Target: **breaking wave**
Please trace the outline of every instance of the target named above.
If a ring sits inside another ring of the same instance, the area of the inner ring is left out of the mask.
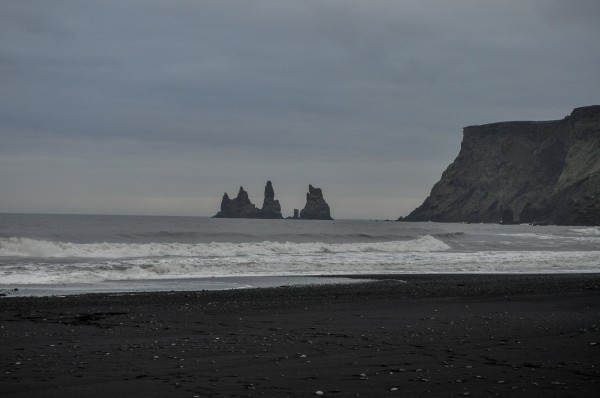
[[[314,275],[376,274],[397,273],[539,273],[598,272],[600,252],[584,252],[496,251],[464,253],[448,251],[426,252],[367,252],[285,254],[276,256],[260,256],[256,255],[206,258],[198,257],[167,257],[116,259],[76,259],[54,262],[50,259],[28,259],[6,264],[0,268],[0,285],[56,285],[102,283],[109,281],[133,281],[170,280],[219,277]]]
[[[431,236],[426,235],[415,239],[401,241],[358,243],[341,243],[337,244],[320,242],[308,243],[274,242],[270,241],[237,243],[221,242],[186,244],[188,243],[86,243],[56,242],[13,237],[0,239],[0,257],[62,258],[103,258],[107,259],[174,256],[179,257],[213,257],[266,256],[286,254],[291,255],[298,255],[322,253],[401,252],[420,252],[443,251],[451,248],[445,243]]]
[[[586,228],[577,228],[571,229],[571,231],[579,234],[586,235],[591,235],[600,236],[600,227],[588,227]]]

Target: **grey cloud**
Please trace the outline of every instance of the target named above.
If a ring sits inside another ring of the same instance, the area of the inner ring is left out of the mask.
[[[136,203],[156,192],[157,199],[142,210],[166,214],[212,214],[222,191],[255,186],[259,197],[265,179],[274,179],[276,191],[296,206],[307,184],[321,185],[342,216],[391,218],[409,212],[426,194],[459,149],[462,126],[505,120],[560,118],[576,106],[598,103],[600,51],[592,16],[597,14],[596,2],[520,1],[313,1],[119,1],[85,2],[61,0],[4,2],[0,6],[0,184],[0,211],[67,211],[61,203],[85,212],[109,211],[118,202],[117,212],[140,211]],[[374,213],[363,213],[370,200],[382,203]]]

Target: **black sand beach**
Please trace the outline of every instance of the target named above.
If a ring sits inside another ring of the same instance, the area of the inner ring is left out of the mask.
[[[226,291],[128,294],[101,294],[60,297],[5,297],[0,300],[0,390],[3,397],[85,397],[129,396],[150,397],[244,397],[248,396],[297,397],[321,395],[334,397],[435,396],[533,396],[596,397],[600,392],[600,274],[566,275],[426,275],[378,276],[375,282],[342,285],[308,286]]]

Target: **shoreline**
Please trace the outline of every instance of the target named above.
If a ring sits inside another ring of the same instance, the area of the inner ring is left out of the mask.
[[[0,390],[5,397],[145,396],[288,396],[293,397],[314,396],[317,391],[332,397],[378,396],[596,396],[600,382],[600,274],[574,274],[482,275],[478,274],[412,275],[371,275],[376,281],[345,284],[309,285],[214,291],[161,292],[77,295],[62,297],[22,297],[0,298],[0,358],[1,368]]]
[[[526,282],[550,278],[560,278],[564,283],[580,283],[582,278],[589,281],[600,277],[600,272],[568,272],[551,274],[544,273],[449,273],[384,273],[303,275],[231,276],[209,277],[181,279],[120,280],[99,282],[87,284],[83,283],[53,285],[49,284],[29,285],[6,285],[0,289],[0,298],[78,296],[92,294],[104,294],[109,295],[186,292],[237,290],[328,285],[339,285],[391,280],[409,283],[413,281],[427,283],[460,280],[474,285],[480,291],[483,283],[497,290],[499,281],[510,281],[513,285],[512,290]]]

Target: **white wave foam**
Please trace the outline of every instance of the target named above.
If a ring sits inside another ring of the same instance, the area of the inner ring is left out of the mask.
[[[29,284],[47,284],[102,283],[106,281],[135,281],[200,278],[226,276],[336,275],[345,274],[416,273],[506,273],[600,272],[600,251],[516,250],[453,250],[441,240],[427,235],[412,240],[368,243],[345,243],[341,244],[273,242],[239,243],[205,243],[193,244],[171,243],[104,243],[82,244],[67,242],[53,242],[20,238],[0,238],[0,285]]]
[[[382,252],[308,253],[301,255],[261,256],[257,255],[242,257],[238,256],[205,258],[199,257],[166,257],[107,260],[81,259],[84,261],[64,263],[27,261],[4,264],[0,269],[0,285],[98,283],[106,281],[131,281],[181,279],[233,276],[339,275],[344,274],[427,273],[543,273],[600,272],[600,251],[574,252],[527,251],[498,251],[464,252],[438,251],[434,252]]]
[[[570,229],[569,232],[577,234],[576,236],[561,234],[554,235],[534,233],[501,233],[497,236],[509,237],[507,239],[516,238],[518,239],[508,240],[501,243],[507,246],[517,247],[520,245],[531,245],[534,240],[536,245],[542,245],[549,248],[552,247],[562,247],[576,245],[580,246],[586,244],[592,244],[592,245],[600,243],[600,229],[592,228],[580,228],[578,229]]]
[[[548,240],[555,239],[558,237],[551,235],[547,235],[535,233],[499,233],[496,235],[501,236],[513,237],[522,238],[529,238],[543,240]]]
[[[194,244],[172,243],[95,243],[83,244],[68,242],[54,242],[15,237],[0,239],[0,257],[66,258],[104,258],[111,259],[126,258],[175,256],[180,257],[222,257],[260,255],[264,256],[284,254],[335,253],[384,252],[413,252],[443,251],[451,248],[445,243],[431,236],[427,235],[413,240],[384,242],[328,244],[319,242],[311,243],[272,242],[268,241],[252,243],[200,243]]]
[[[571,232],[574,232],[579,234],[588,235],[600,235],[600,227],[588,227],[586,228],[578,228],[570,229]]]

